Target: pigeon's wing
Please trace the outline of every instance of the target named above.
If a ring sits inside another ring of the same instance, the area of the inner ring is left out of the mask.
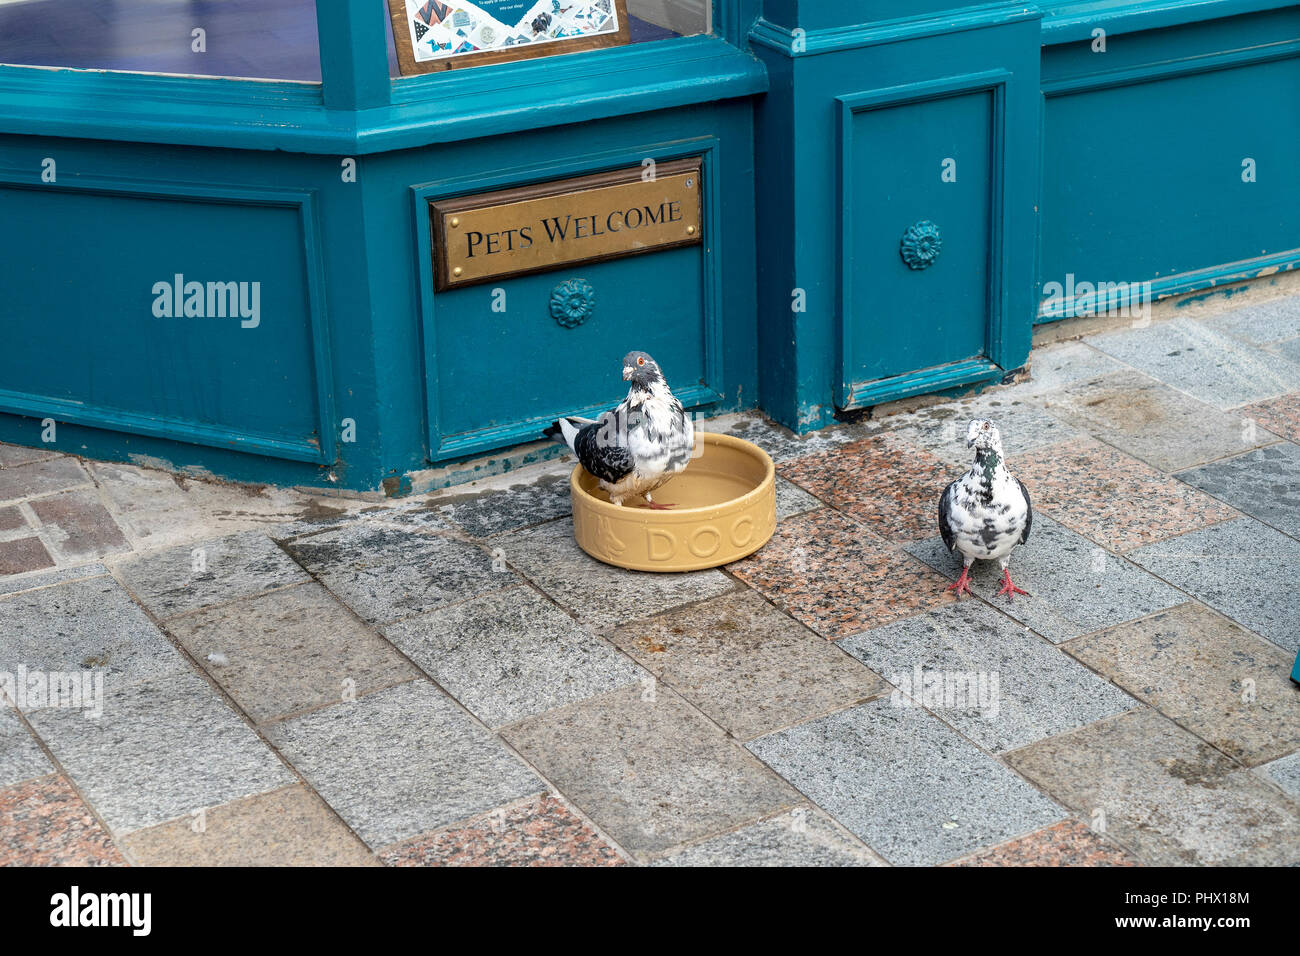
[[[954,550],[956,543],[952,519],[952,504],[957,484],[954,480],[946,489],[939,499],[938,514],[938,523],[941,536],[945,545],[950,552]]]
[[[633,470],[633,460],[626,442],[619,437],[617,411],[607,412],[598,420],[585,425],[578,433],[574,441],[574,451],[579,461],[586,470],[597,478],[612,483],[619,481]]]
[[[1032,507],[1028,490],[1022,481],[1017,476],[1016,480],[1025,499],[1026,511],[1026,518],[1025,525],[1019,540],[1020,544],[1026,542],[1030,534],[1033,517]]]

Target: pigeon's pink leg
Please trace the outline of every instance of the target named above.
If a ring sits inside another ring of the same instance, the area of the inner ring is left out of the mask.
[[[974,595],[970,588],[969,565],[963,568],[960,578],[945,590],[951,591],[955,591],[959,598],[963,593]]]
[[[657,503],[647,499],[644,506],[652,510],[671,510],[676,505],[667,503]]]
[[[1007,594],[1009,601],[1014,600],[1014,594],[1018,594],[1030,596],[1028,592],[1015,586],[1012,582],[1009,575],[1009,569],[1003,568],[1003,585],[997,596]]]

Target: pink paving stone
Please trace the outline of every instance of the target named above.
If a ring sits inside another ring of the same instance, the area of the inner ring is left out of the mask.
[[[1139,865],[1133,856],[1123,849],[1108,844],[1081,821],[1068,820],[1001,845],[983,851],[948,865],[965,867],[988,866],[1030,866],[1049,867],[1072,866],[1130,867]]]
[[[107,833],[81,799],[62,776],[48,775],[0,791],[0,866],[106,866],[125,865],[125,861]]]
[[[0,575],[7,575],[53,567],[54,563],[42,542],[37,537],[30,537],[0,543]]]
[[[0,502],[12,501],[34,495],[51,493],[90,483],[89,476],[75,458],[61,457],[0,468]]]
[[[1242,410],[1243,417],[1253,419],[1264,429],[1294,442],[1300,443],[1300,392],[1294,392],[1280,397],[1248,406]]]
[[[31,448],[19,445],[13,445],[0,443],[0,468],[23,464],[48,458],[53,457],[58,453],[42,448]]]
[[[47,536],[64,560],[73,561],[97,558],[112,553],[126,550],[130,547],[122,532],[93,489],[80,489],[32,501],[31,506],[47,532]]]
[[[14,531],[26,527],[26,522],[21,512],[15,507],[11,507],[0,508],[0,532]]]
[[[379,857],[391,866],[617,866],[626,863],[621,856],[592,829],[557,800],[546,795],[539,795],[471,819],[466,822],[415,838],[380,851]]]

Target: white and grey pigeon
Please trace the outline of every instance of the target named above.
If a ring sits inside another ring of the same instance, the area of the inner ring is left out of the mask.
[[[663,510],[673,505],[654,502],[650,494],[688,466],[694,444],[694,426],[678,399],[672,393],[657,363],[645,352],[633,351],[623,358],[623,379],[631,383],[626,400],[594,420],[576,417],[561,418],[545,431],[548,436],[562,438],[616,506],[630,498],[643,497],[646,507]]]
[[[1007,594],[1010,601],[1015,595],[1028,593],[1012,584],[1008,568],[1010,552],[1028,539],[1032,523],[1032,509],[1028,492],[1024,484],[1007,470],[999,429],[989,420],[973,420],[968,424],[967,445],[975,449],[975,460],[968,471],[948,486],[939,500],[939,527],[942,538],[949,551],[961,552],[964,566],[960,578],[947,589],[970,595],[970,566],[975,559],[999,560],[1004,582],[998,595]]]

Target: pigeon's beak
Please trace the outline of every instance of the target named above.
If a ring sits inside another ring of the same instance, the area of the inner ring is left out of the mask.
[[[622,377],[624,381],[629,381],[633,378],[634,371],[633,367],[629,366],[624,366],[622,372]]]

